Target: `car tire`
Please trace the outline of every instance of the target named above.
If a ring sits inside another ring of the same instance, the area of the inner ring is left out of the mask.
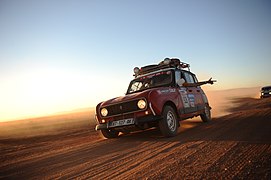
[[[117,131],[110,129],[101,129],[101,132],[104,137],[109,139],[112,138],[117,138],[119,135],[119,131]]]
[[[206,106],[204,108],[204,113],[200,115],[201,118],[203,122],[207,122],[211,121],[211,109],[209,105],[207,103]]]
[[[159,127],[161,132],[164,137],[172,137],[176,135],[178,130],[178,125],[177,116],[175,110],[170,106],[165,106],[163,110],[162,117],[162,118],[159,122]]]

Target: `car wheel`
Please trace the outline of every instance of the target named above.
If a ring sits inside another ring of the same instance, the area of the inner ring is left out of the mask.
[[[200,115],[201,118],[203,122],[207,122],[211,121],[211,111],[209,105],[206,105],[204,109],[204,113]]]
[[[162,118],[159,122],[159,126],[160,130],[164,137],[171,137],[176,135],[177,134],[178,126],[177,118],[175,110],[170,106],[165,106],[164,110],[163,111]]]
[[[115,138],[119,136],[119,131],[117,131],[110,129],[101,129],[101,132],[104,137],[109,139],[110,138]]]

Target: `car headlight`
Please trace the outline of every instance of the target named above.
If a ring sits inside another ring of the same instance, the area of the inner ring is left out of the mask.
[[[101,111],[101,115],[105,117],[106,116],[108,115],[108,110],[106,108],[102,108]]]
[[[271,94],[271,92],[268,93]]]
[[[146,101],[142,99],[138,101],[137,105],[140,109],[144,109],[146,106]]]

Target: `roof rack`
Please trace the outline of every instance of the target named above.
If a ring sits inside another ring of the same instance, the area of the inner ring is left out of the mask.
[[[189,72],[190,70],[190,65],[187,63],[182,62],[177,58],[166,58],[158,64],[150,65],[145,66],[140,68],[140,69],[137,67],[134,68],[134,76],[136,77],[140,75],[142,75],[159,70],[167,68],[173,68],[182,69],[187,68]]]

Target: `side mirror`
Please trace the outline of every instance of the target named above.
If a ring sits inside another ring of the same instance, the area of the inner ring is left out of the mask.
[[[176,83],[181,87],[182,86],[184,86],[182,85],[186,82],[185,81],[182,77],[181,79],[178,79]]]

